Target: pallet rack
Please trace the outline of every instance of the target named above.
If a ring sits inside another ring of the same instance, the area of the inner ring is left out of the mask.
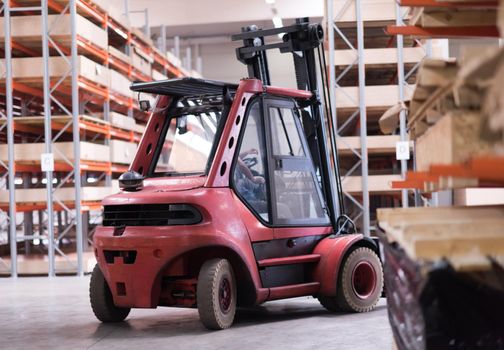
[[[414,189],[428,193],[455,188],[476,187],[481,186],[486,187],[493,186],[500,187],[504,185],[504,179],[501,172],[504,166],[504,157],[490,153],[485,155],[475,155],[463,163],[441,164],[431,164],[428,169],[421,169],[421,171],[408,171],[402,181],[396,181],[392,183],[393,187],[399,189]],[[452,1],[448,2],[433,0],[400,0],[398,5],[411,7],[411,12],[415,14],[418,18],[425,13],[434,14],[455,10],[455,14],[465,13],[472,10],[484,10],[485,15],[494,18],[494,22],[483,21],[476,25],[472,24],[470,18],[464,18],[466,23],[462,25],[456,16],[445,16],[450,19],[427,28],[420,23],[408,26],[404,25],[388,26],[387,32],[398,35],[402,34],[428,38],[439,37],[473,38],[482,37],[500,37],[497,26],[497,9],[499,5],[498,1]],[[410,130],[410,134],[416,138],[429,127],[425,116],[429,109],[433,109],[446,97],[457,94],[458,90],[467,89],[466,84],[477,76],[481,80],[491,78],[484,76],[496,74],[489,67],[495,67],[496,62],[490,60],[497,60],[500,54],[487,57],[488,62],[478,62],[479,65],[474,64],[463,72],[441,84],[434,84],[427,99],[417,102],[414,96],[410,109],[414,109],[407,126]],[[446,114],[446,110],[437,110],[436,114]],[[421,86],[416,89],[426,89]]]
[[[5,102],[0,101],[0,138],[7,143],[7,162],[0,160],[0,166],[4,187],[8,192],[8,202],[0,205],[0,217],[8,221],[10,264],[0,258],[0,273],[16,277],[19,272],[17,266],[17,254],[20,243],[47,240],[48,274],[53,277],[56,273],[84,274],[87,256],[84,252],[88,241],[88,224],[90,215],[100,216],[96,213],[102,208],[98,197],[106,195],[105,191],[94,200],[82,200],[87,178],[91,176],[95,184],[102,183],[107,187],[92,187],[110,189],[115,176],[127,169],[127,165],[108,161],[83,160],[80,156],[80,146],[83,141],[88,141],[106,146],[113,140],[139,142],[142,130],[127,129],[110,123],[110,112],[115,111],[129,116],[140,122],[146,122],[147,114],[141,111],[131,93],[114,90],[107,85],[91,80],[77,72],[77,59],[84,57],[112,71],[117,71],[131,81],[136,80],[146,81],[153,79],[126,58],[134,50],[149,60],[159,76],[170,77],[186,77],[189,73],[152,45],[151,40],[135,29],[131,29],[119,18],[110,13],[101,5],[89,0],[18,0],[2,2],[5,73],[5,86],[0,86],[0,95],[5,95]],[[48,171],[42,176],[40,161],[21,162],[15,159],[15,148],[17,143],[39,143],[44,140],[44,153],[55,153],[60,155],[54,165],[54,171]],[[12,34],[11,24],[18,16],[40,16],[42,35],[28,40],[17,40]],[[38,79],[18,79],[13,76],[12,63],[19,57],[42,57],[43,74]],[[35,187],[45,188],[47,201],[16,203],[16,190],[21,186],[15,182],[22,182],[22,187],[30,187],[34,178],[38,178]],[[76,30],[81,17],[105,31],[108,37],[107,46],[100,45]],[[66,73],[55,77],[50,75],[50,61],[57,57],[67,65]],[[51,32],[57,22],[67,20],[69,24],[68,35],[55,35]],[[73,158],[64,157],[58,150],[59,142],[71,142],[73,146]],[[75,200],[59,200],[59,194],[67,195],[69,190],[73,191]],[[68,249],[60,249],[59,244],[72,236]],[[38,212],[38,233],[34,230],[33,215]],[[23,224],[16,223],[17,212],[23,213]],[[21,225],[23,234],[17,234]],[[123,54],[114,47],[123,49]]]
[[[430,207],[382,209],[378,212],[379,226],[384,234],[382,241],[385,254],[385,280],[394,292],[394,297],[389,299],[388,308],[395,341],[399,349],[457,346],[461,344],[468,347],[497,347],[503,325],[496,321],[484,324],[488,316],[483,305],[488,304],[490,313],[498,315],[502,312],[494,308],[502,298],[503,287],[490,282],[502,278],[504,258],[504,237],[502,233],[504,202],[504,156],[496,151],[504,145],[504,114],[491,103],[502,100],[503,48],[487,51],[479,46],[477,56],[464,58],[461,62],[429,60],[423,63],[418,74],[417,86],[410,105],[409,132],[418,146],[419,170],[407,171],[403,180],[394,182],[393,187],[399,189],[417,189],[426,198],[431,198]],[[469,1],[399,0],[400,5],[412,7],[411,13],[418,19],[407,25],[388,26],[387,32],[425,38],[444,37],[466,38],[499,37],[496,21],[498,1]],[[444,190],[456,195],[459,190],[466,195],[473,190],[480,195],[477,201],[455,200],[447,206],[438,207],[434,196]],[[467,311],[462,304],[446,306],[455,299],[471,301],[471,318],[462,317],[453,310]],[[441,289],[439,281],[448,282]],[[484,20],[480,18],[493,18],[495,22]],[[425,15],[424,20],[417,20]]]
[[[378,164],[383,160],[375,156],[379,155],[386,158],[385,162],[394,164],[396,141],[408,141],[405,110],[400,112],[400,131],[398,135],[383,136],[368,128],[376,129],[378,119],[384,111],[396,104],[406,101],[411,93],[411,84],[422,58],[429,55],[429,44],[425,45],[418,40],[408,40],[405,46],[402,35],[397,36],[394,47],[394,37],[385,34],[384,30],[388,23],[403,24],[405,14],[393,0],[372,1],[366,0],[326,0],[326,9],[328,70],[332,113],[337,130],[338,148],[342,159],[350,153],[354,157],[343,177],[345,195],[357,210],[354,214],[354,220],[361,220],[360,228],[367,236],[374,228],[371,221],[370,196],[379,196],[386,195],[396,198],[400,190],[391,187],[390,183],[405,175],[408,168],[408,161],[400,160],[400,170],[392,174],[370,174],[370,165]],[[407,191],[403,189],[401,197],[402,206],[408,206],[409,196]],[[346,190],[344,182],[353,182],[353,191]],[[356,179],[361,181],[361,186],[355,186]],[[356,128],[353,133],[349,130],[352,125]]]
[[[412,25],[405,25],[399,24],[388,26],[387,32],[392,35],[410,35],[418,37],[423,37],[434,38],[439,37],[444,38],[455,37],[500,37],[496,22],[496,11],[499,5],[499,1],[495,0],[483,1],[466,1],[462,0],[456,1],[416,0],[398,0],[400,6],[409,7],[414,10],[413,15],[416,19],[420,19],[426,13],[432,12],[437,15],[433,20],[427,21],[417,21]],[[483,16],[478,16],[473,11],[482,11]],[[485,12],[493,14],[492,18],[485,16]],[[449,16],[441,16],[448,11],[452,11]],[[478,21],[471,22],[471,18],[476,18],[480,17]]]

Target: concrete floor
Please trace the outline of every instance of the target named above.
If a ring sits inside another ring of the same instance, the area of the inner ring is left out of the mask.
[[[321,307],[317,300],[310,297],[271,302],[253,309],[239,310],[233,328],[223,331],[208,332],[200,323],[196,309],[160,308],[156,310],[132,310],[126,322],[121,324],[105,325],[98,322],[92,313],[88,299],[88,289],[89,277],[58,277],[52,279],[41,277],[37,278],[0,279],[0,348],[4,350],[11,349],[108,349],[257,349],[267,347],[274,349],[336,349],[340,350],[391,349],[391,332],[387,317],[385,300],[381,300],[375,311],[364,314],[330,314]]]

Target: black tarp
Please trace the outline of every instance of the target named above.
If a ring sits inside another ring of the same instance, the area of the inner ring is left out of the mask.
[[[389,319],[397,346],[401,350],[446,349],[504,349],[504,269],[494,261],[490,270],[476,272],[459,272],[454,270],[447,261],[440,261],[436,263],[416,262],[410,259],[402,249],[395,244],[390,244],[381,236],[384,255],[384,272],[387,297]]]

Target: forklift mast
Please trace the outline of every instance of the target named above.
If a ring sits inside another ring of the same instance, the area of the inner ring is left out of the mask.
[[[236,49],[236,54],[239,61],[247,65],[249,77],[261,80],[264,85],[271,85],[270,74],[266,54],[268,50],[279,49],[281,53],[291,53],[293,57],[297,84],[297,89],[311,91],[314,95],[308,105],[300,105],[300,109],[304,131],[314,163],[320,174],[322,187],[330,219],[336,233],[355,233],[355,225],[345,212],[336,143],[334,126],[332,122],[326,89],[327,81],[325,70],[325,59],[322,44],[324,34],[321,24],[310,24],[308,18],[297,18],[295,24],[289,26],[271,29],[260,29],[255,25],[244,27],[241,33],[232,36],[233,41],[242,40],[244,45]],[[281,42],[265,44],[265,37],[275,36],[283,34]],[[316,53],[318,57],[319,71],[322,82],[318,82]],[[331,153],[327,147],[329,139],[332,150],[332,167],[330,159]],[[326,131],[326,121],[329,129],[329,138]],[[321,92],[325,103],[321,102]],[[311,112],[306,111],[307,106]]]

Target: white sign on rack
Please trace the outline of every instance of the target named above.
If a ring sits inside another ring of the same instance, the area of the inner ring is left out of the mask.
[[[41,156],[41,169],[43,172],[47,172],[50,171],[50,172],[54,171],[54,154],[52,153],[42,153]]]
[[[410,158],[410,154],[409,141],[400,141],[396,142],[396,159],[399,160],[409,160]]]

